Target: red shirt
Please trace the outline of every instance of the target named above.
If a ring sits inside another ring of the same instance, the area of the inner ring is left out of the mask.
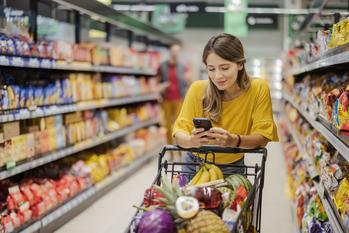
[[[177,68],[175,64],[168,64],[168,77],[169,85],[166,90],[165,97],[166,100],[173,101],[181,100],[180,92],[179,88],[179,84],[177,76]]]

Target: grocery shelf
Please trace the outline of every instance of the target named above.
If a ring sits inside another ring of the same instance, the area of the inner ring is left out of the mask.
[[[320,122],[310,115],[307,111],[302,108],[293,100],[291,96],[290,96],[284,92],[283,93],[283,98],[295,107],[298,111],[308,122],[313,128],[323,135],[342,156],[348,161],[349,161],[349,147],[343,142],[332,132],[327,128]]]
[[[332,227],[334,233],[345,233],[345,232],[341,226],[341,219],[340,221],[338,217],[336,217],[335,211],[332,207],[330,203],[330,198],[327,191],[322,183],[317,181],[313,179],[313,181],[315,188],[316,188],[323,205],[325,210],[327,214]],[[316,171],[315,170],[314,165],[301,142],[299,138],[299,135],[291,124],[286,115],[284,118],[288,129],[292,136],[300,152],[304,157],[307,162],[309,163],[307,168],[309,173],[312,178],[319,175],[315,175]]]
[[[72,112],[90,110],[109,107],[118,106],[134,103],[150,101],[154,100],[158,100],[160,98],[159,94],[144,94],[146,95],[141,95],[126,97],[112,99],[108,99],[92,101],[87,101],[76,104],[63,105],[57,106],[39,107],[32,111],[26,109],[14,110],[13,109],[14,113],[2,114],[0,116],[0,123],[35,118],[61,114]]]
[[[339,220],[334,211],[333,208],[332,208],[328,198],[331,198],[326,195],[327,190],[326,192],[325,188],[321,182],[320,183],[314,182],[314,184],[319,194],[319,196],[321,200],[328,217],[332,228],[334,233],[343,233],[347,232],[342,228],[341,224],[341,220]]]
[[[144,165],[151,160],[156,157],[160,150],[163,145],[158,145],[141,156],[135,161],[128,165],[120,168],[115,171],[109,176],[102,181],[98,183],[93,186],[88,188],[77,195],[70,200],[61,205],[54,210],[50,212],[28,226],[17,230],[16,232],[34,233],[39,231],[41,233],[52,232],[60,227],[89,206],[93,204],[97,200],[126,179],[136,171]]]
[[[156,69],[141,69],[129,67],[122,67],[104,66],[84,65],[62,64],[58,64],[55,60],[51,59],[31,58],[20,57],[12,56],[8,56],[2,55],[0,58],[0,66],[9,67],[25,68],[38,69],[61,70],[69,71],[90,72],[96,72],[107,73],[137,75],[152,76],[156,75]]]
[[[43,165],[82,151],[89,149],[107,142],[126,135],[139,129],[153,125],[159,123],[159,119],[150,120],[143,122],[137,123],[133,125],[102,136],[91,139],[86,140],[69,147],[50,153],[41,157],[36,158],[32,160],[26,161],[8,170],[0,171],[0,180],[7,178]]]
[[[343,45],[333,49],[331,49],[328,51],[318,59],[304,66],[299,68],[292,69],[286,74],[295,76],[318,69],[330,66],[335,65],[341,64],[349,62],[349,43],[344,45]]]

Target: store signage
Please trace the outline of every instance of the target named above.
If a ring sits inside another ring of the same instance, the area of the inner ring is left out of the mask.
[[[158,28],[167,33],[178,33],[184,31],[186,23],[187,15],[188,14],[178,13],[171,13],[170,10],[170,6],[165,4],[160,4],[162,5],[156,5],[155,9],[153,13],[152,22],[153,25]]]
[[[169,3],[171,12],[174,13],[202,13],[206,12],[205,8],[207,5],[207,3],[205,2],[190,2],[184,1],[186,2],[181,2]]]
[[[233,35],[239,37],[243,37],[247,36],[248,31],[247,22],[246,24],[247,10],[247,0],[240,0],[236,1],[232,0],[225,0],[225,8],[230,10],[225,13],[224,14],[224,30],[225,32]]]
[[[273,14],[248,14],[247,18],[246,16],[246,21],[249,27],[249,28],[254,29],[260,28],[263,29],[277,29],[278,25],[278,16]]]

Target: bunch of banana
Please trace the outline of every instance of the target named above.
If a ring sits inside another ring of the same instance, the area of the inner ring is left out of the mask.
[[[200,169],[193,178],[190,182],[189,185],[198,185],[214,181],[222,179],[224,179],[223,174],[220,168],[215,165],[211,164],[205,164],[205,165],[200,168]]]

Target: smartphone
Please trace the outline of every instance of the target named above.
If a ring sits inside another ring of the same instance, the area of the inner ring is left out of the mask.
[[[204,131],[207,131],[212,128],[212,126],[211,121],[207,118],[193,118],[193,122],[195,126],[195,128],[204,128]]]

